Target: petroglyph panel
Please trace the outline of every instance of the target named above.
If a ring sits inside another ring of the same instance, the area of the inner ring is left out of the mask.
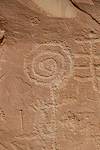
[[[100,150],[100,16],[100,4],[99,0],[47,0],[0,0],[0,150]]]

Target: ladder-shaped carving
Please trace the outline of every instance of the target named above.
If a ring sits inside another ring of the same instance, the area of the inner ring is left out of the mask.
[[[94,89],[97,91],[99,91],[100,87],[100,49],[99,51],[100,47],[100,39],[87,39],[89,40],[79,41],[74,41],[80,46],[87,46],[88,52],[87,54],[83,53],[77,54],[75,54],[74,65],[75,65],[74,70],[74,77],[78,80],[82,81],[82,82],[87,81],[89,81],[87,80],[92,81]]]

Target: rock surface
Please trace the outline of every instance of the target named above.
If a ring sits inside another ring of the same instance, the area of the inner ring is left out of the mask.
[[[100,1],[98,0],[22,0],[0,0],[0,150],[100,150]]]

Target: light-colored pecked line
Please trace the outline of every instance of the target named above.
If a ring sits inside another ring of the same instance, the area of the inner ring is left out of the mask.
[[[52,112],[53,110],[52,116],[53,120],[52,118],[52,122],[53,126],[52,124],[53,128],[53,150],[56,150],[56,127],[57,129],[56,120],[56,103],[53,89],[53,88],[52,84],[50,88],[50,92],[52,103]]]
[[[94,58],[93,49],[93,42],[90,41],[89,43],[90,45],[90,67],[92,78],[93,86],[95,90],[97,90],[96,79],[95,69],[93,64],[94,62],[93,63]]]
[[[83,41],[79,40],[75,40],[75,42],[79,44],[88,43],[99,43],[100,41],[100,39],[98,37],[97,39],[93,39],[81,40]]]
[[[19,110],[20,114],[20,119],[21,131],[23,132],[24,129],[23,124],[23,110],[21,109]]]
[[[5,33],[5,31],[0,29],[0,39],[2,39]]]

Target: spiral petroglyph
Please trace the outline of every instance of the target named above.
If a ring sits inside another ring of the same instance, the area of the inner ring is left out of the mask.
[[[69,77],[69,76],[71,73],[71,69],[72,65],[71,65],[72,63],[70,54],[67,48],[60,44],[48,43],[50,44],[42,44],[34,46],[33,50],[25,57],[24,70],[26,74],[30,80],[31,82],[35,82],[34,81],[38,83],[50,84],[60,79],[63,79],[64,76]]]

